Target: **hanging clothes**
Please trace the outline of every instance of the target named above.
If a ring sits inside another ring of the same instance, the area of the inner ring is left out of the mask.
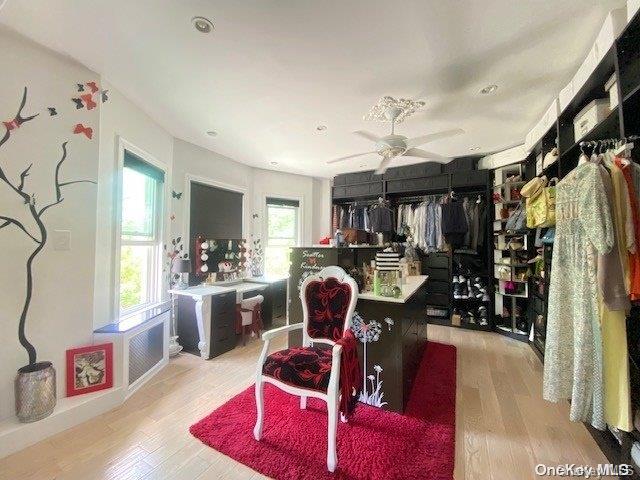
[[[624,431],[631,431],[633,427],[630,394],[630,382],[626,334],[626,315],[630,308],[630,303],[626,293],[619,253],[620,244],[615,226],[613,247],[609,253],[598,256],[598,281],[599,289],[600,321],[602,336],[604,412],[605,422],[609,425]],[[612,199],[613,194],[612,182],[608,171],[600,165],[599,169],[607,198]],[[615,216],[611,213],[615,224]],[[610,210],[612,206],[610,201]]]
[[[392,211],[385,205],[377,204],[370,208],[368,215],[368,220],[370,223],[370,231],[376,233],[388,233],[393,231]]]
[[[620,261],[623,272],[626,291],[629,295],[631,283],[631,273],[628,253],[634,250],[635,236],[630,212],[631,208],[627,184],[621,169],[613,161],[613,157],[605,153],[604,162],[605,166],[609,169],[611,177],[613,190],[613,200],[614,226],[616,230],[617,238],[620,243],[619,251]]]
[[[614,230],[609,202],[598,166],[592,163],[584,163],[573,170],[557,184],[556,226],[549,298],[543,384],[543,398],[555,402],[571,398],[570,417],[571,421],[585,421],[599,429],[605,429],[604,404],[602,336],[600,326],[597,273],[597,254],[605,254],[611,250],[614,242]]]
[[[445,199],[441,198],[436,201],[435,213],[436,215],[435,229],[436,243],[436,247],[437,251],[444,251],[446,247],[445,240],[442,231],[442,205],[444,200]]]
[[[473,226],[472,228],[473,220],[473,204],[468,197],[463,197],[463,208],[467,225],[467,231],[465,234],[463,245],[466,248],[471,248],[472,242]]]
[[[632,218],[633,232],[633,241],[634,247],[633,252],[629,252],[629,262],[630,266],[629,273],[629,295],[631,300],[640,300],[640,248],[636,248],[640,245],[640,215],[638,203],[633,177],[633,169],[627,161],[626,163],[621,159],[616,157],[614,161],[615,165],[621,170],[626,182],[630,208],[628,217]]]
[[[454,248],[458,248],[464,245],[465,236],[468,231],[468,225],[462,201],[456,198],[450,198],[450,200],[442,205],[442,232],[447,242]]]

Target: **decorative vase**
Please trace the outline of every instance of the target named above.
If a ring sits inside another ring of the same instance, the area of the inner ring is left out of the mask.
[[[16,414],[19,420],[24,423],[28,423],[37,421],[47,417],[52,413],[56,404],[56,372],[51,362],[45,361],[22,367],[19,369],[15,382],[15,398]]]

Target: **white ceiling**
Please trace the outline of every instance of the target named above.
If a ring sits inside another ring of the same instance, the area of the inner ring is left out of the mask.
[[[480,152],[490,152],[518,144],[580,65],[609,10],[624,5],[624,0],[401,0],[319,0],[180,0],[9,0],[0,13],[0,22],[57,51],[65,53],[104,76],[173,135],[252,166],[325,177],[342,172],[375,168],[380,159],[374,154],[329,166],[325,162],[332,158],[371,150],[371,143],[350,133],[362,129],[384,135],[388,127],[361,118],[382,95],[424,99],[427,107],[399,127],[396,132],[411,137],[459,126],[466,134],[429,144],[424,148],[446,156],[468,156],[471,147],[480,146]],[[213,34],[198,34],[189,21],[196,15],[208,17],[216,24]],[[479,96],[480,88],[495,83],[501,87],[494,95]],[[415,163],[423,160],[404,158],[393,164]],[[220,133],[214,139],[204,133],[213,129]],[[328,125],[325,132],[315,131],[318,124]]]

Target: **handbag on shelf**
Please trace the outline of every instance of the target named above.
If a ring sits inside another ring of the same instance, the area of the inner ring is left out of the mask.
[[[549,182],[545,176],[534,178],[524,185],[521,191],[521,195],[526,198],[527,224],[527,228],[548,227],[555,225],[556,184],[558,179],[553,177]]]
[[[526,224],[526,210],[523,204],[521,202],[516,208],[509,216],[506,223],[505,228],[507,230],[521,230],[525,228]]]
[[[554,243],[555,235],[555,228],[549,228],[546,233],[542,236],[542,240],[541,238],[543,244],[549,245]]]

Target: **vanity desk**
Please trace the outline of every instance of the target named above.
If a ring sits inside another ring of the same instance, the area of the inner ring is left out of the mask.
[[[272,322],[274,303],[280,305],[279,295],[274,292],[280,293],[277,287],[284,279],[259,278],[248,278],[236,284],[226,285],[206,285],[194,286],[184,289],[173,289],[169,291],[175,298],[175,310],[178,340],[186,352],[198,354],[204,359],[213,358],[235,348],[237,339],[236,326],[237,305],[244,299],[263,294],[265,298],[262,308],[263,323],[266,329]],[[284,294],[286,299],[286,290]]]

